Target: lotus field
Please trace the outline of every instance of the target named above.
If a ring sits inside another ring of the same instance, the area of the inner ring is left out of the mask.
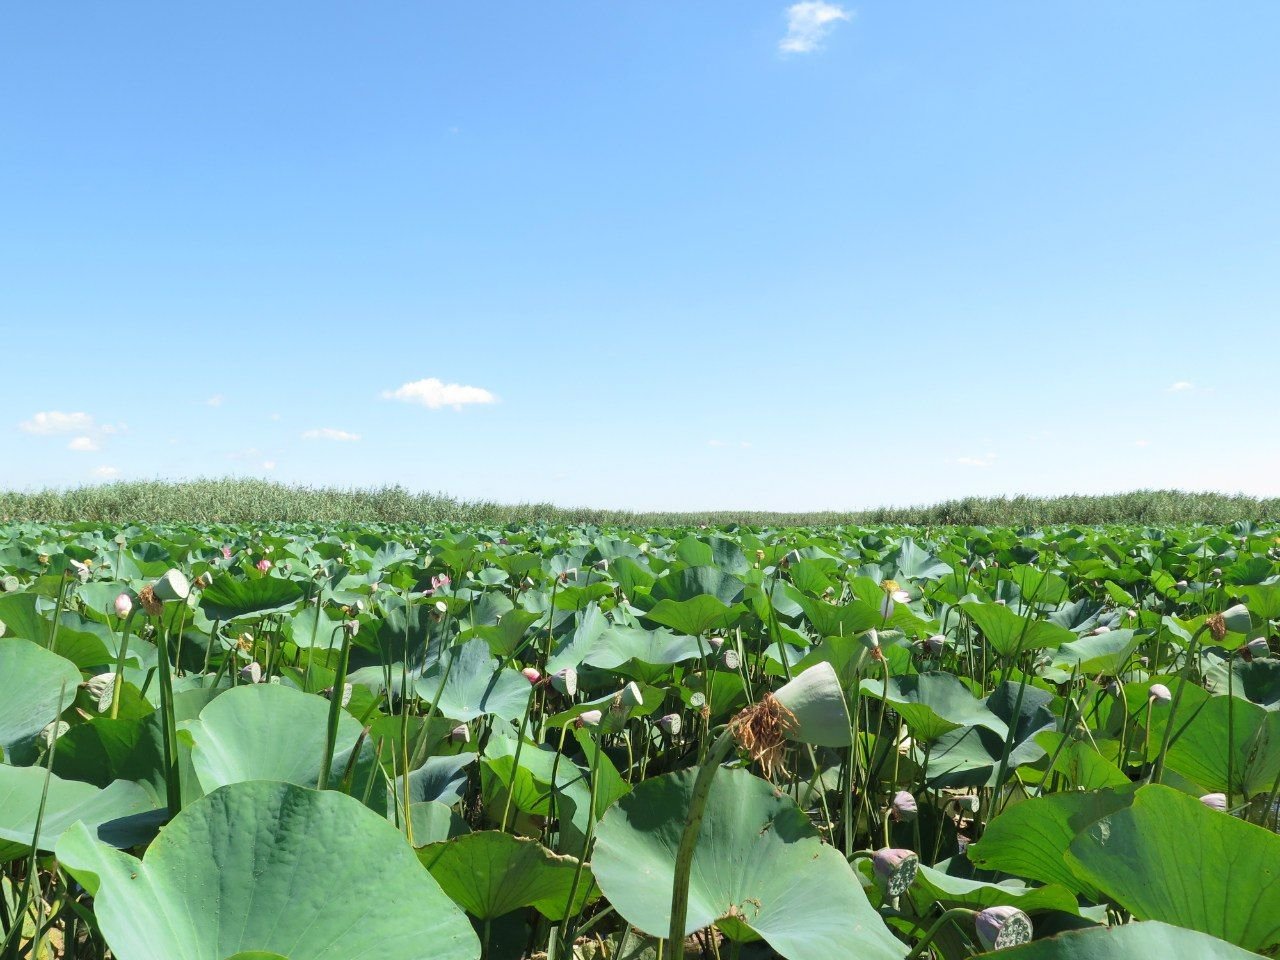
[[[791,960],[962,958],[994,951],[1013,960],[1106,960],[1157,956],[1226,959],[1280,954],[1280,667],[1274,634],[1280,614],[1280,527],[1242,523],[1226,527],[646,529],[578,526],[53,526],[12,523],[0,530],[0,958],[116,958],[120,960],[378,960],[784,958]]]

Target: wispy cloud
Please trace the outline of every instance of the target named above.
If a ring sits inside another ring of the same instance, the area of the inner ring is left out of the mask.
[[[219,407],[223,404],[225,397],[220,393],[212,396],[203,401],[205,405],[212,407]]]
[[[964,456],[957,458],[954,462],[958,465],[976,468],[986,468],[992,466],[997,459],[997,454],[989,452],[982,456]]]
[[[118,477],[120,473],[119,469],[113,466],[107,465],[102,465],[95,468],[92,472],[93,476],[100,479],[110,479]]]
[[[779,41],[779,49],[785,53],[809,53],[819,48],[823,39],[827,36],[837,23],[850,20],[853,16],[841,6],[821,0],[806,0],[787,7],[787,34]]]
[[[68,444],[66,449],[81,452],[94,452],[100,449],[99,443],[93,437],[86,435],[73,438]]]
[[[19,429],[26,433],[36,435],[53,435],[71,433],[88,433],[96,427],[93,416],[83,412],[66,413],[59,411],[36,412],[30,419],[19,423]]]
[[[352,442],[361,440],[360,434],[332,428],[319,428],[305,431],[301,436],[305,439],[319,439],[343,442]]]
[[[708,441],[708,446],[715,448],[719,448],[736,447],[742,449],[746,449],[751,447],[751,443],[745,440],[741,441],[731,442],[718,439],[712,439]]]
[[[389,390],[382,393],[383,398],[421,405],[431,409],[439,409],[447,406],[459,411],[465,405],[498,403],[498,397],[488,390],[480,387],[443,382],[437,378],[427,378],[403,384],[394,390]]]
[[[262,464],[263,470],[268,471],[274,471],[276,468],[276,462],[273,460],[265,460]]]
[[[1187,381],[1177,381],[1166,388],[1166,392],[1183,392],[1195,389],[1195,385],[1191,382]]]
[[[1151,441],[1147,439],[1138,439],[1134,441],[1134,446],[1141,448],[1147,447],[1151,445]]]

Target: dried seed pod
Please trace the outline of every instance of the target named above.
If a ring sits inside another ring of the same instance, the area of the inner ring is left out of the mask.
[[[103,713],[110,707],[114,690],[114,685],[116,674],[112,672],[107,672],[95,676],[82,685],[87,693],[95,699],[98,712]]]

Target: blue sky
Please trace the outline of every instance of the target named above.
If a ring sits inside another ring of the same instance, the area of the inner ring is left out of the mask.
[[[16,4],[0,16],[0,484],[13,488],[240,473],[310,484],[410,486],[473,498],[639,508],[837,508],[926,502],[968,494],[1098,492],[1159,485],[1280,495],[1280,432],[1275,403],[1280,324],[1280,57],[1280,5],[1268,2],[864,3],[225,3]]]

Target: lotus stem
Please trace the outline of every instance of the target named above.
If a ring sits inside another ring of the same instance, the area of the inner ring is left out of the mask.
[[[906,956],[903,960],[916,960],[930,944],[946,923],[964,916],[977,917],[977,911],[958,907],[946,910],[928,930],[923,937]]]
[[[330,701],[325,749],[317,785],[317,789],[322,790],[328,789],[342,708],[343,691],[345,687],[348,661],[352,636],[341,624],[333,633],[341,631],[343,636]],[[330,649],[333,637],[331,634]]]

